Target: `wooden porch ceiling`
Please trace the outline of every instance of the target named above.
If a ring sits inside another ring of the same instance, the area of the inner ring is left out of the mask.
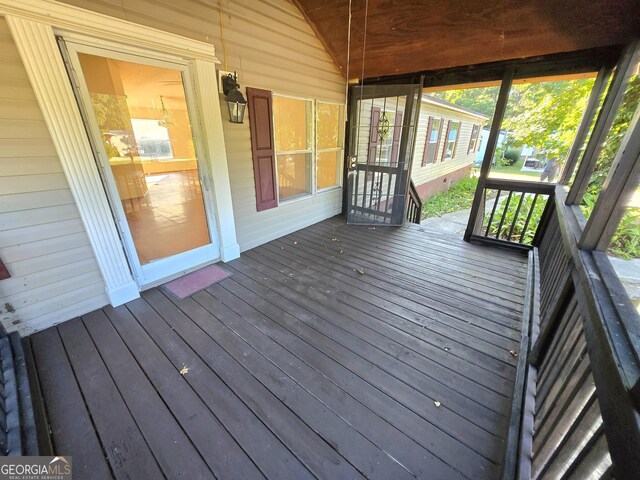
[[[499,0],[492,2],[473,2],[466,0],[405,0],[401,1],[369,0],[367,22],[364,78],[369,78],[501,61],[624,44],[637,32],[640,24],[640,9],[634,0]],[[311,25],[341,71],[346,76],[348,17],[348,0],[293,0]],[[353,0],[350,67],[349,78],[361,78],[364,27],[365,21],[365,0]]]

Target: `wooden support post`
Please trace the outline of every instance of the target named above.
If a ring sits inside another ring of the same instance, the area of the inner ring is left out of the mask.
[[[578,244],[579,248],[586,250],[606,250],[615,232],[628,204],[638,185],[640,177],[640,106],[636,111],[614,160],[606,180]]]
[[[638,48],[640,41],[635,38],[625,49],[617,66],[607,94],[586,147],[573,184],[566,199],[567,205],[572,205],[580,203],[586,190],[607,136],[625,92],[628,81],[638,61]]]
[[[607,66],[601,68],[596,78],[592,89],[577,132],[567,158],[559,183],[564,185],[568,185],[574,172],[576,166],[580,157],[582,147],[587,138],[592,123],[598,110],[600,99],[606,89],[613,71],[613,68]]]
[[[478,182],[467,226],[464,237],[465,241],[470,241],[472,234],[476,233],[477,219],[484,196],[485,183],[488,177],[498,140],[500,129],[507,105],[514,72],[514,66],[510,66],[505,69],[492,122]]]

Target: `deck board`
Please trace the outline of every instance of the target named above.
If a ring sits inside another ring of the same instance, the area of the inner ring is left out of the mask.
[[[518,359],[508,351],[518,349],[527,260],[519,253],[475,245],[413,225],[400,228],[347,227],[338,216],[256,248],[223,265],[232,276],[182,301],[156,288],[143,292],[141,298],[117,308],[108,307],[33,335],[30,339],[56,452],[73,456],[81,478],[95,467],[95,478],[365,478],[492,479],[499,475]]]

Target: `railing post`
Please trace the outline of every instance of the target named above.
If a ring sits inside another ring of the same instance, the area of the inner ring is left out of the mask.
[[[481,168],[477,186],[466,230],[464,236],[464,241],[470,241],[472,235],[476,233],[476,228],[479,222],[477,218],[484,195],[485,182],[488,177],[498,140],[501,126],[507,106],[510,91],[514,73],[514,67],[510,66],[505,69],[492,122],[489,136],[487,141],[487,145]]]
[[[582,160],[579,166],[573,183],[566,199],[567,205],[572,205],[580,203],[587,189],[598,159],[611,126],[614,120],[623,97],[630,77],[638,59],[638,47],[640,40],[635,39],[627,46],[618,63],[606,96],[583,155]]]
[[[591,125],[598,109],[600,99],[607,86],[614,68],[608,66],[601,68],[596,78],[592,89],[577,132],[566,161],[559,183],[564,185],[568,185],[574,172],[580,156],[582,146],[587,138],[589,131]]]
[[[638,107],[630,124],[620,147],[617,152],[603,187],[583,232],[578,245],[581,250],[606,250],[613,236],[638,185],[638,180],[640,176],[640,107]]]

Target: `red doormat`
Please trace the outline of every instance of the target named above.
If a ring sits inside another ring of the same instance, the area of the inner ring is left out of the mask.
[[[163,285],[164,289],[180,299],[183,299],[220,281],[231,275],[231,273],[215,265],[211,265],[190,273]]]

